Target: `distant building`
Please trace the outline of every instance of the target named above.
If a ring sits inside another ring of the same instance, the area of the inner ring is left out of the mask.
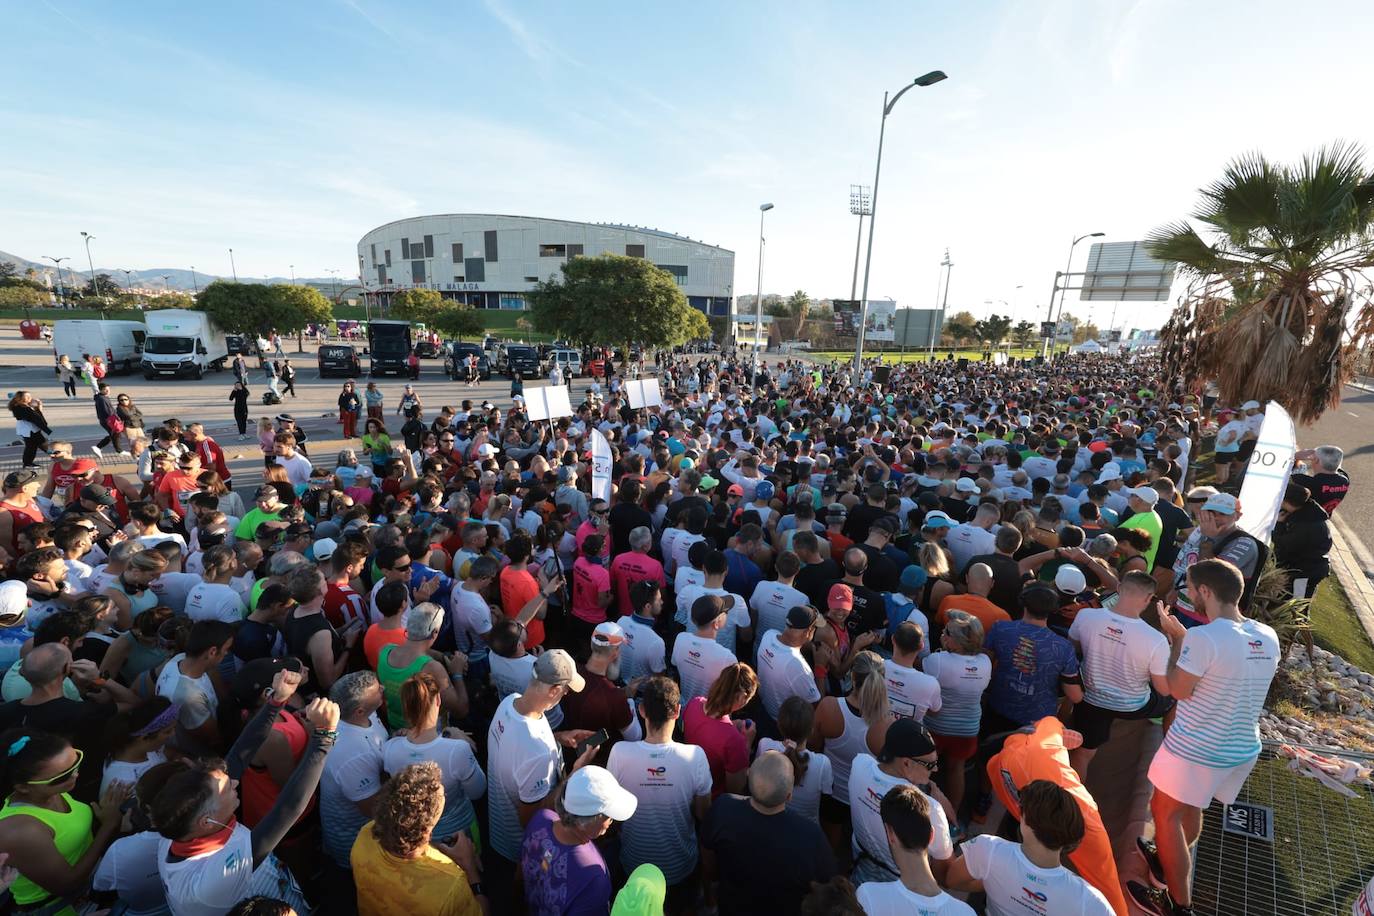
[[[388,223],[365,234],[358,244],[359,273],[367,294],[385,302],[393,292],[416,287],[432,288],[449,297],[484,309],[525,309],[525,294],[539,282],[560,274],[560,268],[569,258],[607,253],[644,258],[672,274],[691,305],[711,317],[730,317],[734,263],[734,252],[660,230],[632,226],[493,214],[446,214],[408,218]]]

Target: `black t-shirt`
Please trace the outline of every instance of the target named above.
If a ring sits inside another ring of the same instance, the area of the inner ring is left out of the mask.
[[[813,881],[826,883],[836,872],[834,856],[818,824],[789,809],[770,816],[762,814],[753,808],[748,798],[727,794],[716,799],[709,811],[701,830],[701,844],[715,853],[720,881],[718,902],[720,915],[771,913],[797,913]]]
[[[1161,535],[1156,557],[1155,567],[1171,568],[1181,548],[1177,541],[1177,534],[1181,530],[1193,527],[1195,523],[1185,510],[1162,499],[1156,502],[1154,509],[1161,520],[1162,526]]]
[[[840,568],[833,559],[827,558],[818,563],[804,565],[794,581],[794,586],[806,595],[811,605],[823,613],[827,607],[829,589],[842,578]]]
[[[699,495],[691,495],[682,498],[670,504],[665,515],[664,529],[675,527],[679,516],[693,507],[700,507],[709,513],[709,502]]]
[[[245,663],[256,659],[272,657],[279,631],[274,625],[245,618],[239,626],[234,639],[233,654]],[[309,660],[306,658],[302,660],[309,664]]]
[[[993,573],[993,584],[987,598],[1017,619],[1020,615],[1019,596],[1024,580],[1017,561],[1011,557],[995,553],[973,556],[960,575],[966,574],[968,567],[976,563],[981,563],[990,567]],[[1035,552],[1041,552],[1037,545]]]
[[[941,497],[941,509],[957,523],[962,523],[971,521],[977,509],[964,500],[951,497]]]
[[[854,507],[849,513],[841,532],[855,542],[861,542],[867,538],[870,525],[879,518],[885,516],[896,517],[880,506],[874,506],[865,502]]]
[[[652,530],[652,516],[639,506],[631,503],[619,502],[611,508],[608,516],[612,539],[612,554],[617,555],[631,550],[628,539],[631,531],[637,527],[648,527]]]
[[[103,739],[106,721],[117,711],[113,704],[104,704],[93,701],[75,701],[62,696],[36,705],[25,705],[19,700],[0,704],[0,733],[21,726],[39,730],[60,736],[84,752],[87,762],[81,770],[72,794],[81,800],[94,801],[98,798],[102,769],[100,764],[107,750]]]
[[[897,565],[882,549],[867,544],[857,544],[856,547],[864,552],[868,560],[863,581],[865,586],[879,592],[896,592],[900,584],[900,572]]]
[[[1313,499],[1331,515],[1347,494],[1350,484],[1348,475],[1343,471],[1321,472],[1313,475],[1293,474],[1290,481],[1299,484],[1309,491]]]
[[[863,585],[855,586],[850,584],[853,595],[853,610],[845,625],[852,635],[878,630],[886,632],[887,622],[886,605],[882,595],[878,592]],[[824,612],[825,606],[819,607]]]

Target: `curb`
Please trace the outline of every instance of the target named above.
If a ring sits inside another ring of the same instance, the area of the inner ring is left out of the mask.
[[[1333,545],[1330,557],[1332,569],[1345,592],[1368,638],[1374,643],[1374,581],[1370,581],[1374,573],[1374,558],[1341,518],[1333,518],[1331,527],[1333,540]]]

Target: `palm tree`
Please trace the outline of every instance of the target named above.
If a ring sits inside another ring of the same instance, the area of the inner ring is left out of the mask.
[[[1363,166],[1363,149],[1341,142],[1308,155],[1297,165],[1274,164],[1256,152],[1230,162],[1221,178],[1201,191],[1202,201],[1191,217],[1205,226],[1210,242],[1186,221],[1159,228],[1146,241],[1153,257],[1178,263],[1193,281],[1161,334],[1166,375],[1183,379],[1191,388],[1215,379],[1226,402],[1278,400],[1299,423],[1312,421],[1339,402],[1342,387],[1352,373],[1351,358],[1374,331],[1374,304],[1361,272],[1374,264],[1374,175]]]

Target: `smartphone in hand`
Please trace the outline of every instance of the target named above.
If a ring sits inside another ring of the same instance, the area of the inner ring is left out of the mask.
[[[577,744],[576,753],[579,757],[590,748],[598,747],[607,742],[610,738],[609,732],[603,728]]]

